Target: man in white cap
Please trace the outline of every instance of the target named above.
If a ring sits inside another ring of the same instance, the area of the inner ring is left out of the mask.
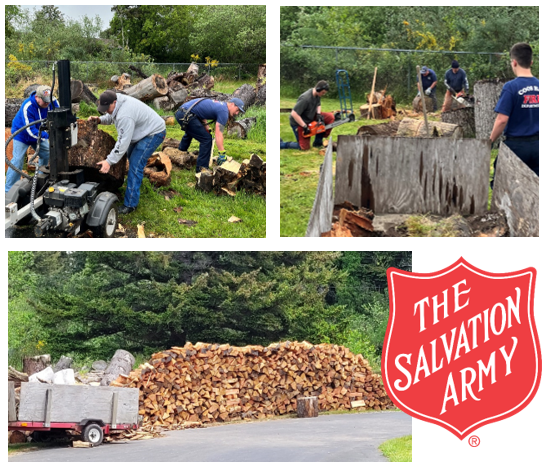
[[[102,116],[90,116],[88,120],[99,124],[106,125],[114,124],[118,134],[118,139],[113,149],[106,159],[97,163],[100,173],[108,173],[111,166],[119,162],[122,157],[127,153],[129,164],[128,174],[123,206],[117,211],[122,214],[128,214],[136,209],[140,196],[140,188],[143,180],[144,170],[148,160],[157,148],[163,141],[166,135],[166,128],[164,120],[150,107],[137,99],[123,94],[117,94],[110,89],[100,95],[98,107],[99,113],[107,113]]]
[[[25,155],[30,145],[38,153],[39,157],[38,168],[44,166],[48,166],[50,153],[49,146],[49,134],[45,131],[39,132],[41,122],[28,127],[30,123],[47,118],[48,111],[59,107],[59,103],[55,98],[51,99],[51,88],[47,86],[40,86],[22,104],[12,123],[11,133],[13,134],[27,126],[23,131],[16,135],[13,139],[13,155],[11,163],[22,171]],[[10,167],[6,175],[5,192],[7,193],[16,182],[20,179],[21,175]]]

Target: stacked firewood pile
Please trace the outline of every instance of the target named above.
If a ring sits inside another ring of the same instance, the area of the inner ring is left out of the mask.
[[[296,412],[298,397],[317,396],[320,411],[337,410],[349,410],[360,407],[383,410],[393,405],[384,389],[379,375],[373,373],[367,361],[360,355],[354,355],[346,347],[326,344],[315,345],[305,342],[284,342],[265,347],[259,346],[233,347],[226,344],[187,343],[184,347],[176,347],[154,354],[150,362],[142,365],[127,376],[120,376],[111,386],[140,388],[140,411],[145,429],[151,425],[174,429],[189,423],[210,423],[252,418],[256,419]]]
[[[212,170],[204,170],[196,174],[196,188],[206,192],[214,192],[218,195],[224,195],[235,196],[235,191],[242,190],[260,195],[266,196],[266,163],[257,154],[252,154],[249,159],[244,160],[241,164],[230,158],[226,162]]]

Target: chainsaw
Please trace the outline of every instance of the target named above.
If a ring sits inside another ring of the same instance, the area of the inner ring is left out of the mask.
[[[460,104],[466,107],[472,107],[472,106],[469,102],[465,100],[465,98],[461,96],[457,96],[457,92],[453,89],[450,86],[449,90],[451,93],[452,98]]]
[[[314,136],[323,133],[332,128],[351,122],[355,121],[355,114],[349,114],[347,118],[341,119],[341,112],[334,112],[335,120],[333,123],[326,125],[323,120],[311,121],[306,128],[302,128],[303,130],[303,136],[306,138]]]

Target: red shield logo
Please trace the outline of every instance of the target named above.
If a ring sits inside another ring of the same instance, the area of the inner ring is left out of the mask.
[[[390,315],[384,343],[382,362],[382,375],[386,391],[394,403],[403,411],[416,418],[440,425],[462,439],[479,427],[512,416],[525,408],[535,395],[539,386],[542,368],[540,346],[534,319],[533,305],[536,270],[531,268],[516,272],[503,274],[489,273],[476,268],[462,259],[442,271],[429,274],[410,273],[391,268],[387,272],[390,297]]]

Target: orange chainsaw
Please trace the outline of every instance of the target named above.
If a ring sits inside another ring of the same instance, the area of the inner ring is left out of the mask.
[[[323,133],[328,130],[346,123],[355,121],[355,115],[351,113],[345,119],[341,119],[341,111],[334,112],[335,117],[335,121],[329,125],[325,125],[323,120],[312,121],[306,128],[302,128],[303,130],[303,136],[306,138],[314,136]]]

